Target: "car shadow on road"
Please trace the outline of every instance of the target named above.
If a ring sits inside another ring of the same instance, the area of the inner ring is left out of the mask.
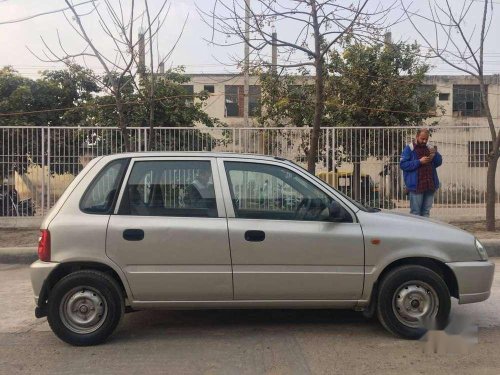
[[[140,311],[126,314],[122,323],[110,342],[117,342],[135,340],[146,340],[153,337],[177,337],[182,336],[188,338],[194,335],[200,337],[204,336],[208,337],[225,335],[229,336],[234,335],[238,336],[247,335],[264,334],[268,333],[273,335],[286,334],[293,332],[308,332],[327,333],[347,336],[356,333],[365,334],[370,336],[391,337],[381,326],[376,319],[367,319],[361,313],[350,310],[340,310],[310,309],[302,310],[264,309],[254,310],[247,309],[243,310],[200,310]]]

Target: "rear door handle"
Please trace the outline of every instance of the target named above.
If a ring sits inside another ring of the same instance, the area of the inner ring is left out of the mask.
[[[245,232],[245,236],[244,236],[246,241],[255,242],[260,242],[264,241],[265,237],[265,233],[264,231],[256,230],[250,230]]]
[[[123,233],[123,238],[128,241],[141,241],[144,237],[144,231],[140,229],[125,229]]]

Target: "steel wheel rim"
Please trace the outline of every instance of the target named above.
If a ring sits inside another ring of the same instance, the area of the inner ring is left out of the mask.
[[[404,283],[398,288],[394,294],[392,303],[394,314],[399,321],[406,326],[413,328],[421,328],[427,323],[431,323],[436,318],[439,308],[439,299],[435,290],[428,284],[422,281],[417,280],[413,280]]]
[[[72,289],[64,295],[59,308],[60,317],[63,324],[71,331],[78,334],[88,334],[97,331],[103,325],[108,313],[107,303],[105,299],[99,291],[91,287],[85,286],[81,286]]]

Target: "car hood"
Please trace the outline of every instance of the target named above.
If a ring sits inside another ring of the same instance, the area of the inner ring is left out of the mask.
[[[437,220],[403,213],[399,213],[391,211],[365,212],[360,211],[357,214],[366,239],[375,238],[379,238],[384,242],[394,248],[415,249],[415,256],[422,253],[435,254],[439,254],[439,258],[445,261],[465,261],[478,260],[478,255],[475,245],[475,237],[471,234],[461,229],[449,224]],[[370,244],[365,241],[367,248]]]
[[[428,223],[432,223],[431,225],[437,224],[437,225],[446,227],[454,230],[458,230],[466,233],[471,234],[457,227],[450,224],[434,218],[425,217],[421,216],[414,215],[407,213],[397,212],[386,210],[382,210],[378,213],[386,214],[383,216],[388,216],[392,217],[397,216],[401,220],[406,220],[406,222],[413,222],[418,221]]]

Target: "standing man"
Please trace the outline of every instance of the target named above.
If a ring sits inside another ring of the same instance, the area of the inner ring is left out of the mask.
[[[429,129],[423,128],[418,130],[414,141],[406,146],[402,153],[400,161],[400,167],[403,171],[405,185],[409,192],[410,198],[410,213],[416,215],[428,217],[433,203],[434,193],[439,187],[439,181],[436,168],[442,164],[442,157],[437,151],[437,147],[432,148],[427,145],[429,134]]]

